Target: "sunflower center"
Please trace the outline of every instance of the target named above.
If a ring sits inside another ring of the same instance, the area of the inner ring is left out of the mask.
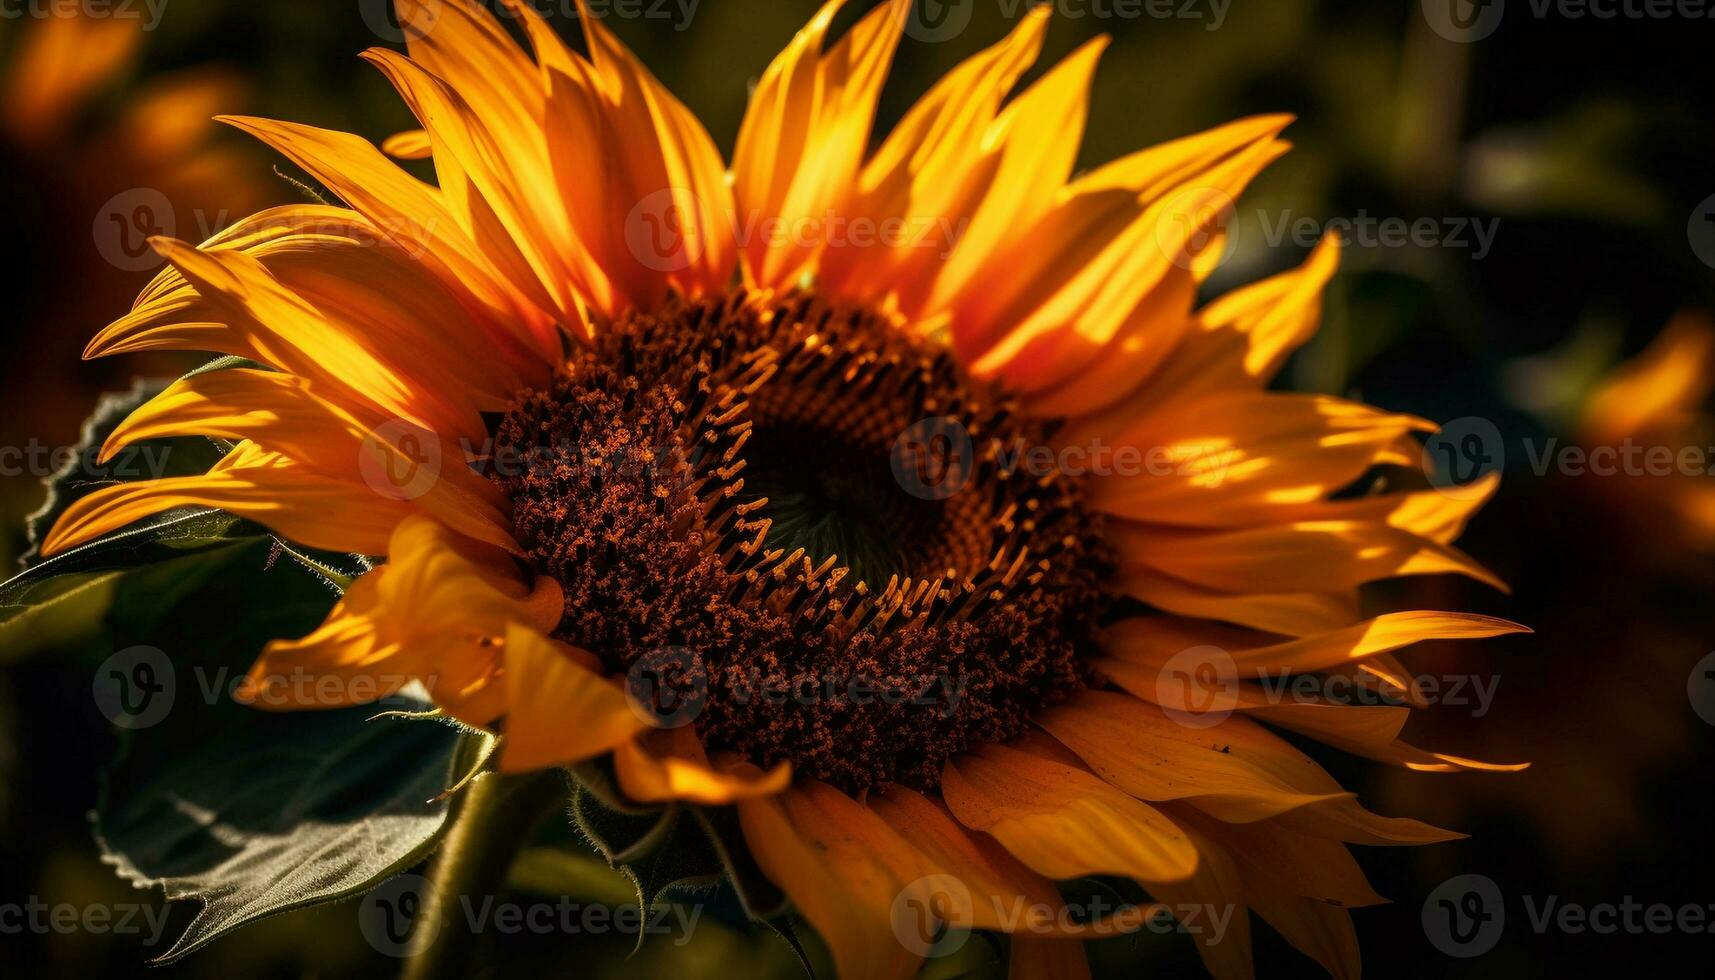
[[[940,503],[911,496],[896,482],[887,456],[869,447],[847,445],[812,425],[785,423],[758,430],[745,449],[746,466],[742,499],[764,503],[758,514],[770,521],[763,547],[837,557],[852,577],[865,582],[887,582],[892,575],[907,576],[914,572],[913,550],[938,534],[942,513]]]
[[[1033,710],[1077,690],[1084,680],[1078,659],[1099,614],[1100,541],[1072,478],[1010,469],[1020,447],[1042,444],[1049,433],[1022,418],[1006,396],[965,376],[944,349],[915,339],[864,311],[829,308],[806,296],[769,304],[741,294],[603,325],[597,342],[571,360],[549,388],[525,392],[495,429],[494,477],[512,499],[519,536],[538,572],[558,579],[567,597],[558,637],[599,656],[616,672],[650,678],[650,703],[664,724],[694,723],[710,751],[735,751],[766,767],[787,759],[800,772],[854,791],[886,781],[933,789],[945,760],[975,741],[1006,739],[1021,732]]]

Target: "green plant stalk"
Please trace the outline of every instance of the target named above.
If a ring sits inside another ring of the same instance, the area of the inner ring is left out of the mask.
[[[570,791],[566,775],[558,769],[513,776],[492,771],[475,779],[457,799],[451,825],[430,874],[432,887],[418,921],[438,923],[438,928],[417,928],[411,952],[402,972],[402,980],[452,980],[472,976],[481,941],[466,910],[501,892],[514,858],[530,840],[533,830],[547,814],[566,805]]]

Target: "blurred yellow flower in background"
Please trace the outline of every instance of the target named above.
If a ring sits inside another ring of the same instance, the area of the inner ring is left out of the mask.
[[[127,387],[130,374],[178,374],[195,363],[180,355],[157,355],[121,369],[78,364],[77,357],[92,327],[110,318],[114,303],[124,303],[161,264],[145,243],[148,235],[166,232],[206,237],[237,218],[277,198],[279,182],[258,169],[255,156],[229,142],[213,140],[213,113],[246,101],[246,85],[228,68],[200,67],[134,80],[134,68],[149,41],[148,22],[140,17],[90,15],[81,4],[52,4],[43,16],[8,18],[0,39],[0,173],[14,189],[5,209],[9,238],[20,244],[23,261],[11,289],[10,346],[2,378],[9,405],[0,422],[0,444],[21,449],[24,472],[0,476],[0,512],[8,528],[0,559],[11,564],[20,517],[41,498],[42,464],[77,438],[77,426],[101,393]]]

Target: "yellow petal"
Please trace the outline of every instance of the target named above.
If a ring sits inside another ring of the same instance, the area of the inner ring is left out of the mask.
[[[43,543],[43,555],[60,553],[137,521],[175,508],[191,506],[215,508],[261,523],[285,537],[314,548],[370,554],[384,553],[391,530],[414,510],[411,504],[386,497],[364,486],[333,480],[243,445],[205,475],[160,479],[107,487],[78,499],[63,513]]]
[[[832,50],[822,54],[828,30],[845,0],[830,0],[770,65],[755,88],[739,134],[733,165],[733,188],[738,209],[747,283],[766,290],[792,285],[809,266],[819,248],[816,224],[848,196],[859,172],[879,95],[907,16],[907,0],[891,0],[867,14]],[[768,234],[768,222],[778,222],[783,234]]]
[[[503,279],[464,231],[437,189],[412,178],[367,141],[353,135],[287,122],[248,117],[224,116],[218,118],[257,137],[291,159],[396,241],[407,247],[446,282],[457,283],[488,307],[511,312],[519,338],[549,360],[558,356],[562,339],[555,315],[544,311],[512,282]]]
[[[1112,521],[1105,532],[1128,567],[1146,567],[1203,588],[1236,593],[1273,594],[1293,588],[1328,592],[1344,591],[1369,582],[1401,576],[1457,573],[1505,591],[1505,584],[1466,555],[1453,548],[1381,523],[1356,521],[1308,521],[1217,531],[1189,530],[1148,526],[1128,521]]]
[[[1086,691],[1072,702],[1040,712],[1036,722],[1072,750],[1108,783],[1138,798],[1156,802],[1185,800],[1229,823],[1254,821],[1345,795],[1341,790],[1310,792],[1292,784],[1261,761],[1251,758],[1230,742],[1233,718],[1207,729],[1189,727],[1169,717],[1161,708],[1128,695],[1101,691]]]
[[[1091,78],[1109,39],[1100,36],[1085,43],[1007,105],[985,134],[981,145],[996,154],[992,179],[988,181],[953,254],[939,271],[926,309],[932,312],[952,307],[955,297],[981,300],[983,289],[992,288],[1004,252],[1031,238],[1038,222],[1047,215],[1070,175],[1083,136]],[[981,350],[984,337],[954,335],[956,349],[967,358]],[[979,317],[969,329],[973,331],[990,324]]]
[[[385,139],[381,145],[382,152],[396,159],[407,160],[417,160],[428,159],[432,153],[432,146],[427,131],[420,129],[402,131]]]
[[[570,648],[517,623],[506,628],[504,650],[507,717],[499,764],[502,771],[519,772],[564,765],[600,755],[626,743],[647,726],[628,703],[619,685],[581,665]]]
[[[948,764],[943,774],[942,794],[955,817],[967,827],[990,834],[1026,865],[1049,878],[1068,879],[1091,874],[1118,874],[1149,882],[1181,881],[1191,876],[1197,868],[1197,852],[1179,828],[1156,810],[1123,793],[1088,772],[1017,749],[987,745]]]
[[[898,941],[893,931],[891,909],[905,886],[865,843],[850,832],[849,822],[862,819],[843,807],[837,813],[807,814],[813,818],[800,823],[788,808],[786,796],[740,799],[736,805],[747,843],[761,870],[790,897],[798,912],[813,925],[830,948],[839,977],[905,978],[914,975],[921,961]],[[808,802],[799,797],[795,805],[804,813]],[[755,770],[746,762],[734,766],[738,771]]]
[[[853,220],[867,220],[880,229],[888,222],[900,222],[907,233],[894,243],[831,242],[819,261],[818,291],[847,301],[897,307],[909,320],[927,316],[922,304],[935,272],[955,244],[992,171],[991,158],[997,150],[984,150],[983,138],[998,114],[1003,100],[1040,52],[1050,9],[1033,6],[1005,40],[958,65],[911,108],[866,165],[847,209]]]
[[[1139,567],[1121,571],[1112,581],[1112,587],[1119,593],[1132,596],[1168,612],[1234,624],[1286,635],[1304,635],[1336,629],[1352,624],[1358,619],[1355,594],[1347,592],[1289,592],[1238,594],[1205,588],[1153,570]]]
[[[628,798],[641,802],[666,802],[680,800],[706,805],[728,805],[740,799],[775,794],[783,791],[791,782],[790,765],[784,761],[766,773],[757,770],[754,775],[711,767],[703,746],[691,727],[649,731],[640,740],[623,743],[614,749],[614,763],[620,786]]]
[[[1103,447],[1110,468],[1090,480],[1092,506],[1102,511],[1152,523],[1213,527],[1250,523],[1313,519],[1319,512],[1311,506],[1345,487],[1375,465],[1403,434],[1432,429],[1426,421],[1327,396],[1240,392],[1194,400],[1132,421],[1130,425],[1103,434],[1075,422],[1056,438],[1063,445],[1081,448]],[[1304,514],[1286,508],[1305,506]]]

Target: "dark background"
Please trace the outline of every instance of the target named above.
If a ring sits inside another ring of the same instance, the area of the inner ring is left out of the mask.
[[[1533,472],[1527,447],[1592,440],[1588,395],[1677,315],[1715,308],[1715,269],[1699,259],[1691,229],[1715,188],[1715,18],[1575,18],[1513,0],[1490,37],[1460,44],[1435,34],[1419,3],[1233,0],[1217,30],[1208,3],[1173,2],[1193,17],[1097,17],[1112,4],[1073,2],[1051,28],[1045,65],[1097,32],[1116,37],[1096,81],[1084,166],[1253,112],[1293,111],[1295,151],[1261,177],[1236,211],[1236,251],[1210,284],[1214,293],[1297,263],[1306,249],[1265,232],[1284,215],[1321,222],[1357,216],[1498,221],[1491,251],[1459,245],[1347,247],[1319,337],[1295,358],[1282,381],[1295,389],[1345,394],[1442,421],[1477,415],[1498,426],[1508,459],[1500,494],[1460,542],[1515,587],[1510,597],[1442,579],[1386,587],[1377,600],[1484,611],[1534,626],[1535,635],[1407,652],[1407,663],[1425,674],[1496,679],[1492,711],[1442,705],[1410,729],[1416,743],[1460,755],[1535,762],[1521,775],[1403,773],[1327,756],[1329,768],[1373,808],[1467,831],[1472,839],[1420,849],[1357,849],[1377,889],[1395,903],[1354,913],[1368,969],[1381,976],[1567,975],[1667,967],[1708,972],[1715,935],[1575,935],[1531,930],[1524,901],[1715,905],[1711,773],[1715,735],[1686,697],[1691,667],[1714,647],[1709,540],[1662,503],[1689,478],[1609,478]],[[53,139],[0,131],[0,197],[14,257],[5,264],[4,445],[68,446],[99,392],[124,387],[134,372],[171,374],[176,363],[79,365],[75,354],[150,275],[104,262],[103,209],[135,187],[170,188],[181,238],[299,192],[269,171],[277,162],[236,135],[198,126],[152,156],[122,138],[137,100],[190,77],[219,89],[222,110],[284,117],[381,138],[412,124],[389,87],[355,55],[380,40],[366,23],[380,5],[333,1],[172,0],[131,58],[71,105]],[[98,903],[157,900],[128,890],[100,862],[85,819],[115,741],[91,702],[88,664],[0,654],[0,902]],[[701,0],[691,20],[611,17],[607,21],[694,110],[729,154],[751,82],[815,8],[809,0]],[[153,976],[362,976],[393,969],[362,940],[352,903],[270,919]],[[507,948],[502,974],[707,976],[789,969],[766,939],[714,928],[698,944],[623,962],[627,944],[609,937],[569,946],[530,940]],[[1505,897],[1508,926],[1498,947],[1476,959],[1448,958],[1425,937],[1423,901],[1444,879],[1471,872],[1493,878]],[[132,936],[0,934],[5,975],[140,975],[153,952]],[[1002,35],[1012,2],[972,0],[971,26],[945,43],[905,42],[883,99],[882,122],[889,125],[939,73]],[[8,104],[40,81],[17,69],[36,17],[0,20],[0,75]],[[1178,942],[1139,960],[1137,948],[1101,951],[1119,975],[1196,973],[1188,946]],[[8,565],[35,494],[33,473],[1,476]],[[1314,974],[1316,968],[1258,925],[1257,959],[1262,976]],[[1673,446],[1715,446],[1707,420],[1694,414],[1658,437]]]

